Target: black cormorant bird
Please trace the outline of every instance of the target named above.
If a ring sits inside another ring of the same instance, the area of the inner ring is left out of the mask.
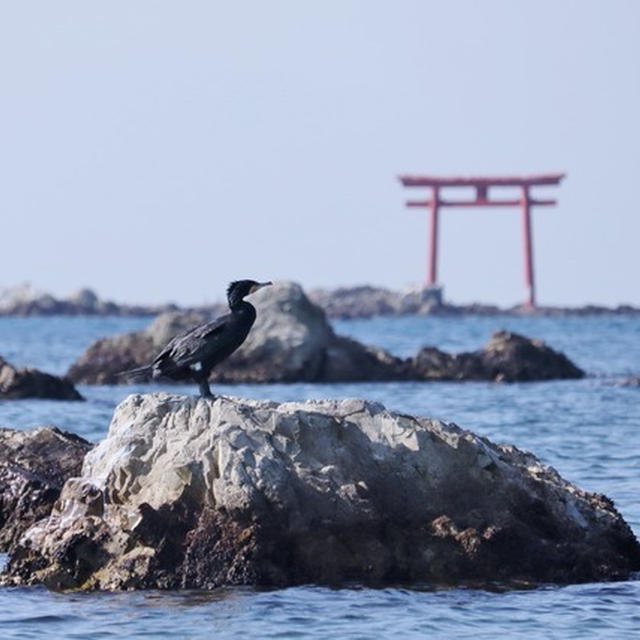
[[[168,378],[174,380],[192,380],[198,383],[202,397],[212,397],[208,381],[209,375],[214,366],[226,359],[244,342],[256,318],[256,309],[243,298],[272,283],[268,282],[261,283],[251,280],[238,280],[230,283],[227,290],[227,296],[230,312],[212,321],[195,327],[175,336],[155,358],[150,365],[122,373],[129,379],[144,378]]]

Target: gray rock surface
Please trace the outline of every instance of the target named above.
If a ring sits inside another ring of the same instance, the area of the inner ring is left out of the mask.
[[[290,282],[280,282],[248,298],[257,309],[257,320],[246,341],[231,357],[212,371],[211,380],[230,382],[263,382],[385,380],[401,378],[405,369],[403,362],[380,349],[365,346],[353,340],[335,335],[322,309],[310,302],[300,286]],[[127,381],[116,374],[149,363],[160,349],[178,332],[210,319],[212,315],[199,312],[173,312],[158,316],[148,328],[138,332],[100,339],[91,345],[70,368],[68,376],[75,381],[89,384],[120,383]]]
[[[75,388],[72,382],[65,377],[61,378],[29,367],[14,367],[0,356],[0,400],[5,399],[39,398],[46,399],[77,400],[83,400],[83,398]]]
[[[0,429],[0,551],[6,551],[26,529],[49,514],[66,480],[80,473],[83,459],[92,445],[83,439],[67,432],[63,432],[54,427],[43,427],[27,431]]]
[[[609,498],[578,489],[530,454],[511,446],[494,444],[452,424],[394,413],[377,404],[356,400],[277,404],[220,397],[214,400],[155,394],[130,396],[116,409],[107,438],[86,456],[81,477],[68,480],[50,516],[29,529],[12,550],[3,580],[7,584],[43,584],[58,589],[204,588],[242,584],[283,586],[303,583],[342,584],[354,581],[378,585],[404,583],[461,583],[483,581],[572,582],[623,578],[640,567],[640,546]]]

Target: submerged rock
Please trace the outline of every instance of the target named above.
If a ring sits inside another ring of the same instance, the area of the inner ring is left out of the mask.
[[[585,374],[563,354],[552,349],[539,340],[528,338],[509,331],[499,331],[494,333],[483,349],[473,352],[466,352],[454,354],[445,353],[433,347],[424,347],[411,361],[411,367],[420,378],[435,380],[479,380],[505,382],[582,378]]]
[[[317,382],[363,380],[396,379],[404,374],[405,367],[402,361],[379,349],[362,345],[356,341],[335,335],[322,309],[310,302],[300,286],[290,282],[281,282],[250,297],[257,310],[257,320],[244,344],[228,359],[213,370],[210,380],[229,382],[286,382],[309,381]],[[120,372],[147,364],[176,333],[211,319],[211,315],[198,312],[174,312],[158,316],[150,326],[141,331],[101,339],[92,344],[71,367],[67,375],[75,381],[88,384],[123,383],[127,380],[118,376]]]
[[[28,367],[14,367],[0,356],[0,399],[41,398],[45,399],[84,400],[70,380],[42,372],[36,369]]]
[[[510,446],[494,444],[452,424],[390,412],[378,404],[356,400],[277,404],[220,397],[214,400],[155,394],[130,396],[116,410],[107,438],[86,456],[81,477],[68,480],[51,515],[28,530],[13,548],[3,579],[6,584],[43,584],[56,589],[208,588],[229,585],[341,584],[355,581],[375,585],[402,583],[462,583],[469,581],[573,582],[622,578],[640,567],[640,546],[609,498],[578,489],[530,454]]]
[[[54,427],[43,427],[28,431],[21,431],[9,429],[0,429],[0,551],[4,551],[18,539],[23,532],[37,521],[48,516],[66,480],[80,473],[83,458],[93,445],[83,439],[67,432],[63,432]]]

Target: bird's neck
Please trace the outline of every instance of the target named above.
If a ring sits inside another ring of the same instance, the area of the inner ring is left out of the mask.
[[[234,314],[238,313],[240,314],[249,312],[250,313],[255,313],[255,308],[248,302],[244,300],[235,301],[229,300],[229,305],[230,309]]]

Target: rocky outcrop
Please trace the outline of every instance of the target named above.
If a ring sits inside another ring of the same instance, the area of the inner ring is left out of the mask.
[[[0,400],[5,399],[37,398],[48,399],[75,400],[83,400],[83,398],[75,388],[72,382],[66,378],[62,378],[28,367],[14,367],[0,356]]]
[[[63,432],[53,427],[42,427],[28,431],[20,431],[9,429],[0,429],[0,551],[6,551],[22,534],[37,521],[48,516],[66,480],[80,473],[83,459],[92,445],[83,439],[67,432]]]
[[[584,372],[575,365],[563,354],[552,349],[539,340],[528,338],[512,332],[500,331],[494,333],[483,349],[477,351],[454,354],[445,353],[433,347],[424,347],[410,362],[411,367],[419,378],[430,380],[467,380],[508,382],[579,378],[584,377]]]
[[[258,311],[257,320],[246,341],[239,350],[213,370],[210,380],[217,382],[328,382],[414,380],[487,380],[522,381],[584,376],[564,355],[554,351],[539,341],[505,332],[495,333],[486,347],[480,351],[458,354],[448,354],[431,347],[425,348],[412,359],[400,359],[379,348],[364,345],[352,339],[336,335],[321,308],[310,301],[300,286],[289,282],[281,282],[256,294],[252,299]],[[118,373],[148,364],[163,346],[178,332],[210,319],[212,315],[201,312],[173,312],[158,316],[150,326],[141,331],[101,339],[92,344],[69,369],[68,376],[75,381],[88,384],[106,384],[127,382]]]
[[[257,310],[257,320],[246,341],[239,350],[212,372],[212,381],[235,382],[283,382],[306,381],[320,382],[362,380],[383,380],[396,379],[405,375],[405,366],[403,362],[380,349],[365,346],[353,340],[335,335],[322,309],[311,303],[299,285],[289,282],[280,282],[255,294],[251,299]],[[149,363],[160,349],[178,332],[210,319],[212,315],[199,312],[161,314],[148,328],[138,332],[100,339],[91,345],[70,368],[68,376],[75,381],[90,384],[121,383],[126,381],[118,373]]]
[[[393,413],[378,404],[356,400],[279,404],[218,397],[214,400],[157,394],[131,396],[117,408],[106,439],[86,456],[81,477],[68,480],[50,516],[29,529],[12,550],[3,579],[6,584],[43,584],[56,589],[207,588],[229,585],[341,584],[354,581],[375,585],[480,581],[574,582],[623,578],[640,567],[640,546],[609,498],[578,489],[530,454],[507,445],[496,445],[452,424]]]

